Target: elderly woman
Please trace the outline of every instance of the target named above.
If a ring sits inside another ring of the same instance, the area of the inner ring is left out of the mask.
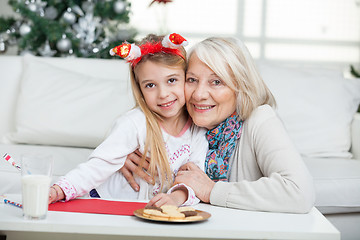
[[[195,124],[208,129],[206,136],[209,142],[209,148],[205,162],[205,173],[196,166],[189,163],[183,166],[174,181],[184,183],[193,189],[200,200],[206,203],[226,207],[250,210],[297,213],[307,213],[313,206],[315,197],[312,179],[301,158],[288,136],[280,120],[274,111],[275,100],[256,69],[253,59],[242,42],[232,38],[209,38],[195,45],[189,52],[189,59],[185,87],[185,93],[187,109]],[[135,171],[133,167],[138,161],[134,154],[121,171],[126,176]],[[129,177],[130,184],[136,189],[136,183]]]

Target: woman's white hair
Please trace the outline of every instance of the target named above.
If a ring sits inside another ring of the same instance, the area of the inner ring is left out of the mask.
[[[240,119],[244,119],[248,118],[254,109],[259,106],[265,104],[275,107],[276,103],[272,94],[264,82],[256,68],[254,61],[243,42],[235,38],[229,38],[211,37],[198,43],[191,48],[188,53],[188,60],[194,52],[199,59],[209,67],[220,79],[226,83],[228,87],[235,91],[237,98],[237,104],[236,109]]]

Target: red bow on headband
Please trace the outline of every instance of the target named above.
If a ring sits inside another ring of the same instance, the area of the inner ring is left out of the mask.
[[[187,40],[180,35],[175,33],[171,33],[163,38],[162,42],[155,43],[146,43],[140,46],[140,47],[134,44],[124,43],[110,50],[110,55],[118,55],[123,58],[129,62],[134,66],[141,60],[142,56],[149,54],[153,54],[159,52],[163,52],[178,55],[185,58],[182,54],[179,48],[188,44]]]

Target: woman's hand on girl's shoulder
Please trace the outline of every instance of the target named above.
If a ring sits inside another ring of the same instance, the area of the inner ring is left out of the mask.
[[[140,163],[142,156],[142,154],[137,150],[134,152],[129,154],[127,157],[123,167],[118,172],[122,173],[130,185],[134,190],[138,192],[140,189],[140,187],[136,182],[134,177],[136,173],[136,175],[143,179],[150,184],[154,185],[154,181],[146,172],[149,166],[149,163],[150,159],[146,157],[146,160],[142,170],[141,171],[138,167]]]

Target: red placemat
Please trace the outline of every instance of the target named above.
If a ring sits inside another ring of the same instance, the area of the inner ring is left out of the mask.
[[[138,202],[111,201],[107,200],[97,199],[76,199],[66,202],[57,202],[49,205],[48,211],[53,211],[73,212],[86,213],[108,214],[117,215],[125,215],[129,216],[134,215],[133,212],[138,209],[145,207],[146,203]]]

